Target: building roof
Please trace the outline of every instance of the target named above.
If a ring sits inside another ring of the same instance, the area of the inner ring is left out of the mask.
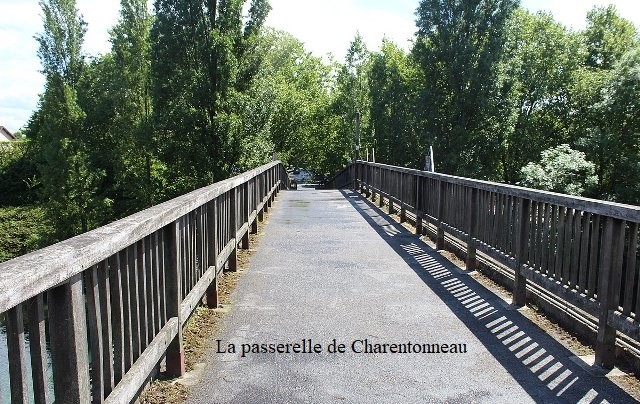
[[[4,126],[0,126],[0,133],[4,134],[7,137],[11,140],[16,140],[17,138],[6,128]]]

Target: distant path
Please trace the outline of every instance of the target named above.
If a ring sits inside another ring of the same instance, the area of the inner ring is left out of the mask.
[[[301,189],[280,194],[248,270],[238,283],[233,306],[222,327],[223,346],[233,342],[239,350],[243,343],[286,343],[309,339],[322,345],[321,354],[247,354],[217,353],[215,341],[206,359],[208,363],[202,381],[194,389],[189,401],[195,403],[325,403],[414,403],[437,402],[461,403],[600,402],[634,402],[631,398],[605,378],[591,377],[570,359],[571,353],[514,310],[360,196],[349,191]],[[445,351],[466,345],[467,354],[444,353],[376,354],[353,353],[364,349],[360,341],[365,339],[372,344],[401,344],[393,349],[407,349],[407,343],[449,344],[439,346]],[[346,354],[327,354],[327,346],[334,338],[345,345]]]

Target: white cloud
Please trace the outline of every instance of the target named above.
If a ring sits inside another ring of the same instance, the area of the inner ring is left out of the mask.
[[[117,22],[119,15],[120,2],[112,0],[105,1],[85,0],[77,0],[77,7],[88,25],[84,45],[85,52],[90,55],[104,54],[110,51],[109,35],[109,31]]]
[[[356,32],[360,32],[365,42],[370,49],[378,49],[382,40],[385,36],[408,49],[408,40],[412,37],[415,30],[413,22],[414,18],[414,11],[419,1],[406,0],[391,2],[381,1],[333,0],[317,1],[271,0],[271,4],[273,9],[267,21],[267,25],[289,32],[305,43],[308,50],[319,56],[323,56],[330,52],[337,60],[343,60],[350,43],[355,36]]]

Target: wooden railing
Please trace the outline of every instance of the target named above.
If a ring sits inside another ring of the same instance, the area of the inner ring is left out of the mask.
[[[279,161],[198,190],[71,239],[4,263],[0,264],[0,312],[6,316],[11,402],[53,403],[49,379],[51,375],[55,400],[60,403],[129,402],[134,399],[153,371],[166,357],[166,371],[174,376],[185,372],[182,327],[196,306],[205,298],[208,306],[217,306],[217,276],[226,266],[235,271],[238,245],[249,248],[249,232],[257,232],[258,221],[269,208],[275,196],[288,182],[286,171]],[[25,344],[25,332],[28,332],[29,350]],[[49,346],[51,367],[47,366]]]
[[[528,281],[584,311],[597,319],[596,364],[610,369],[613,365],[617,332],[635,341],[640,341],[640,261],[638,257],[638,231],[640,220],[640,207],[619,204],[446,175],[359,161],[339,173],[328,186],[339,187],[354,186],[361,191],[380,195],[380,203],[386,198],[392,210],[396,203],[403,221],[408,211],[415,214],[417,233],[422,233],[425,221],[435,228],[438,249],[445,248],[445,232],[466,244],[466,267],[473,270],[477,263],[477,251],[514,271],[513,294],[514,304],[525,305]]]

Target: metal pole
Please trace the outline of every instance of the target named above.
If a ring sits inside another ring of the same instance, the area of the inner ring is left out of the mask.
[[[430,146],[430,170],[431,172],[435,172],[435,168],[434,155],[433,148],[434,147]]]

